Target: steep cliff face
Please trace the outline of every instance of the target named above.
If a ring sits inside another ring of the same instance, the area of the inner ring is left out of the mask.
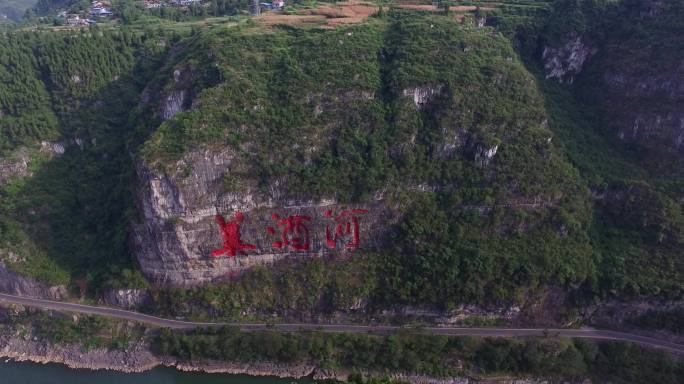
[[[572,83],[581,72],[585,63],[595,52],[591,46],[585,42],[585,38],[573,33],[566,38],[564,43],[557,47],[544,46],[542,56],[547,78],[555,79],[560,82]]]
[[[103,296],[104,301],[108,305],[131,309],[138,308],[148,302],[149,296],[146,291],[139,289],[108,289]]]
[[[422,19],[358,26],[317,33],[281,30],[274,34],[205,34],[186,46],[175,61],[167,66],[163,81],[148,90],[149,94],[178,95],[180,91],[195,95],[183,111],[166,96],[154,110],[160,112],[163,121],[146,144],[137,166],[136,199],[140,218],[134,225],[134,251],[146,276],[158,284],[192,286],[226,278],[259,264],[268,264],[288,258],[334,255],[353,258],[355,254],[389,250],[397,241],[396,228],[401,227],[414,194],[449,200],[446,210],[469,221],[467,212],[503,212],[504,224],[490,226],[484,233],[497,235],[514,231],[528,231],[548,226],[558,239],[570,236],[554,218],[555,209],[585,196],[576,174],[552,146],[541,99],[531,76],[524,70],[507,41],[480,28],[462,28],[444,19]],[[190,68],[186,58],[191,56],[217,72],[210,76]],[[527,211],[523,222],[513,211]],[[439,51],[445,43],[459,49]],[[471,236],[484,236],[482,231],[473,228]]]
[[[600,105],[606,116],[606,122],[612,129],[616,140],[644,150],[644,162],[658,165],[669,164],[673,158],[681,160],[684,153],[684,65],[684,42],[680,37],[684,30],[681,20],[684,16],[684,6],[680,0],[669,2],[651,0],[640,2],[623,1],[614,4],[579,7],[573,8],[582,22],[557,22],[566,25],[561,30],[571,29],[558,38],[551,38],[544,43],[542,56],[547,78],[570,83],[576,80],[578,90],[591,102]]]
[[[623,57],[631,57],[633,65],[607,65],[602,72],[602,81],[605,91],[604,107],[609,114],[618,138],[624,142],[642,144],[656,160],[661,159],[667,160],[668,155],[674,155],[681,159],[684,154],[684,44],[680,40],[676,47],[639,47],[635,49],[614,48],[606,52],[607,57],[603,60],[619,60]],[[663,65],[650,65],[654,57],[658,57],[664,48],[679,56],[679,60],[673,60]]]
[[[142,268],[150,279],[156,282],[180,286],[190,286],[224,278],[258,264],[271,263],[288,257],[319,256],[336,251],[350,253],[356,249],[377,245],[392,222],[392,216],[380,201],[357,204],[339,204],[334,200],[298,200],[274,199],[273,195],[259,191],[243,182],[238,191],[225,189],[225,173],[238,162],[230,149],[215,153],[205,150],[188,154],[171,168],[177,170],[173,173],[155,172],[140,164],[138,168],[138,200],[143,222],[135,226],[134,238],[135,250]],[[188,168],[192,170],[190,177],[182,174]],[[220,216],[226,224],[216,222]],[[345,212],[351,215],[340,217]]]
[[[537,52],[546,70],[549,103],[557,110],[551,120],[558,122],[554,127],[562,140],[567,140],[569,154],[585,174],[593,191],[595,224],[593,228],[594,247],[601,260],[597,264],[606,296],[632,297],[659,296],[670,299],[681,297],[684,272],[681,252],[683,227],[682,212],[682,125],[684,98],[684,42],[680,37],[684,30],[684,1],[619,1],[615,2],[558,0],[554,4],[551,18],[543,30]],[[572,55],[563,54],[565,47],[575,47],[580,58],[582,46],[591,50],[571,84],[566,83],[568,73],[554,72],[553,62],[562,63],[558,68],[570,68]]]

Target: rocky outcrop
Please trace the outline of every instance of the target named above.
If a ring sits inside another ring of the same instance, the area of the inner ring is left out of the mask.
[[[164,121],[169,119],[178,113],[184,111],[189,107],[191,99],[191,92],[192,82],[195,76],[194,69],[190,68],[183,68],[173,70],[173,85],[172,89],[168,90],[161,95],[161,100],[159,110],[159,116]]]
[[[583,30],[569,33],[557,43],[544,45],[542,58],[547,77],[563,83],[576,83],[584,97],[601,106],[606,116],[605,121],[609,124],[617,140],[645,149],[643,158],[644,162],[671,167],[672,159],[684,160],[684,58],[682,54],[684,46],[677,23],[682,17],[682,9],[676,3],[656,0],[646,0],[641,2],[621,2],[609,6],[602,15],[604,20],[597,16],[602,14],[586,14]]]
[[[149,299],[149,295],[145,290],[137,289],[108,289],[103,296],[105,303],[109,305],[130,309],[136,308],[142,306]]]
[[[228,189],[225,184],[238,163],[236,155],[229,149],[214,151],[208,149],[191,152],[168,169],[177,171],[153,171],[141,163],[137,166],[138,180],[137,200],[142,222],[135,225],[133,240],[135,251],[143,272],[152,282],[180,286],[191,286],[229,277],[255,265],[268,264],[291,257],[312,257],[332,253],[353,253],[355,249],[377,245],[392,219],[388,209],[378,200],[370,203],[349,205],[340,204],[333,200],[312,201],[289,199],[276,182],[268,192],[260,191],[253,182],[242,180]],[[193,169],[186,177],[182,169]]]
[[[575,79],[581,72],[585,63],[597,51],[587,43],[585,38],[576,34],[572,34],[563,43],[556,47],[546,46],[543,50],[542,57],[547,79],[554,79],[562,83],[573,83]]]
[[[168,120],[176,114],[180,112],[185,109],[185,107],[187,96],[187,90],[173,90],[163,99],[161,107],[160,115],[162,120]]]
[[[4,262],[0,261],[0,291],[3,292],[23,296],[53,299],[58,300],[63,298],[68,294],[65,286],[47,286],[32,278],[21,275],[14,272],[9,269]]]
[[[684,88],[684,61],[677,66],[663,71],[653,71],[640,66],[635,68],[624,67],[614,68],[604,72],[603,77],[603,82],[606,92],[604,106],[611,117],[611,121],[616,131],[617,137],[622,141],[639,143],[654,150],[662,156],[669,152],[680,157],[684,156]]]
[[[436,55],[428,77],[403,71],[415,65],[413,55],[397,54],[394,65],[377,56],[377,48],[383,44],[374,33],[366,36],[374,45],[360,44],[345,61],[353,68],[362,56],[364,76],[339,77],[337,68],[309,71],[320,64],[317,55],[302,54],[308,50],[296,39],[291,42],[301,60],[298,71],[290,73],[281,65],[282,57],[261,51],[254,55],[267,57],[253,76],[261,88],[260,94],[243,94],[233,76],[201,74],[205,68],[236,68],[237,72],[252,73],[252,66],[233,60],[237,54],[253,55],[249,49],[216,51],[205,67],[196,66],[196,81],[182,80],[195,62],[182,61],[174,64],[173,82],[160,84],[144,98],[158,116],[156,97],[162,95],[162,103],[177,91],[195,92],[184,128],[167,121],[149,138],[137,166],[136,199],[139,215],[132,237],[134,251],[145,275],[157,285],[194,286],[230,277],[256,265],[271,264],[289,258],[337,255],[347,257],[389,242],[388,234],[406,211],[415,208],[406,203],[411,194],[491,187],[504,208],[527,206],[519,201],[555,201],[568,195],[541,196],[543,190],[519,188],[519,179],[545,178],[546,172],[523,172],[521,167],[506,167],[497,160],[529,153],[524,159],[507,159],[513,163],[535,162],[536,166],[552,165],[547,154],[554,150],[536,128],[547,131],[542,101],[533,79],[514,59],[513,49],[495,50],[486,54],[501,55],[501,64],[494,72],[480,63],[480,49],[490,49],[465,40],[444,65]],[[554,177],[555,190],[564,190],[571,175],[559,167],[560,177]],[[468,66],[465,70],[483,74],[469,79],[452,76],[457,65]],[[178,93],[168,107],[175,112],[182,97]],[[412,45],[400,40],[386,43],[400,47]],[[502,106],[489,111],[485,99]],[[478,180],[458,177],[472,174]],[[466,171],[479,166],[488,170]],[[518,150],[529,145],[535,150]],[[428,54],[420,50],[415,57]]]
[[[64,154],[65,151],[69,144],[68,142],[57,142],[41,141],[40,145],[41,147],[40,152],[52,156]],[[77,146],[82,147],[82,139],[78,138],[72,140],[74,144],[79,145]]]
[[[478,166],[482,167],[487,166],[497,153],[499,146],[494,144],[492,147],[488,148],[484,146],[479,146],[475,154],[475,161]]]
[[[44,156],[50,157],[62,155],[65,151],[67,143],[63,142],[56,142],[42,141],[40,144],[40,149],[36,151],[24,146],[18,148],[5,157],[0,157],[0,188],[13,179],[27,177],[31,175],[29,168],[30,163],[35,160],[37,152]]]
[[[445,86],[439,85],[431,86],[427,85],[425,86],[403,89],[402,95],[407,97],[411,97],[415,106],[419,109],[423,109],[427,107],[434,97],[440,94]]]
[[[148,345],[142,343],[137,343],[124,351],[116,350],[109,350],[105,348],[87,349],[78,345],[61,345],[49,343],[28,337],[23,337],[12,335],[0,336],[0,356],[18,361],[28,361],[38,363],[59,363],[75,369],[108,370],[114,370],[124,372],[143,372],[162,364],[162,360],[150,352]]]
[[[143,342],[136,343],[123,350],[110,350],[105,348],[87,349],[79,345],[59,345],[45,342],[29,336],[5,335],[0,337],[0,357],[8,358],[18,361],[25,361],[45,364],[50,363],[59,363],[75,369],[110,370],[132,373],[146,371],[158,366],[170,366],[182,371],[195,372],[220,373],[236,375],[265,376],[299,379],[311,376],[314,380],[336,380],[343,381],[348,379],[350,372],[343,370],[338,371],[318,368],[312,364],[284,364],[268,362],[241,363],[213,361],[183,361],[172,357],[155,355],[150,350],[149,345]],[[474,384],[478,383],[501,384],[542,384],[560,382],[590,384],[590,380],[578,379],[573,381],[538,378],[518,378],[506,377],[488,378],[480,380],[468,377],[455,377],[439,378],[430,376],[404,373],[394,373],[389,376],[395,380],[415,384]],[[367,377],[380,376],[387,376],[386,372],[366,372],[362,374]]]
[[[6,158],[0,158],[0,186],[2,186],[10,180],[14,178],[19,178],[28,176],[28,165],[30,161],[30,155],[27,148],[24,147],[17,150],[10,156]]]

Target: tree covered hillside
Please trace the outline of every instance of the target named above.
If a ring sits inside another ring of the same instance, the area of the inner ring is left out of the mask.
[[[0,186],[0,253],[4,262],[14,269],[52,284],[67,283],[82,279],[99,286],[109,277],[115,279],[120,276],[119,267],[131,269],[134,264],[126,247],[127,217],[130,206],[130,159],[127,155],[127,114],[134,108],[146,74],[157,65],[156,59],[163,51],[164,38],[151,36],[143,38],[125,32],[105,33],[93,31],[64,34],[32,33],[7,34],[0,39],[0,150],[4,165],[27,163],[31,178],[13,177],[11,172]]]
[[[192,109],[162,124],[145,146],[145,159],[162,169],[197,148],[231,145],[244,157],[244,168],[228,176],[238,182],[256,182],[264,188],[277,179],[293,197],[317,198],[333,196],[344,201],[365,201],[381,188],[402,213],[403,220],[394,228],[389,247],[368,253],[347,265],[336,262],[313,261],[268,273],[259,269],[238,282],[186,292],[160,292],[158,302],[168,314],[219,312],[231,316],[248,307],[266,313],[281,310],[340,310],[361,301],[384,307],[398,303],[435,306],[447,309],[464,302],[485,304],[527,301],[529,297],[561,286],[579,304],[599,298],[680,298],[684,281],[680,249],[682,229],[681,207],[675,200],[679,190],[650,176],[631,151],[610,139],[601,110],[583,99],[579,90],[538,77],[535,81],[518,62],[509,42],[487,29],[458,26],[440,17],[421,17],[397,12],[367,25],[333,32],[307,32],[283,28],[271,36],[207,33],[198,38],[200,50],[188,56],[209,58],[212,81],[202,83]],[[342,114],[335,108],[317,116],[316,94],[353,94],[375,94],[371,100],[354,100]],[[516,38],[524,43],[549,41],[557,29],[578,27],[551,24],[528,37],[533,29],[520,29]],[[589,18],[639,17],[619,8],[604,13],[587,3],[580,6],[597,10]],[[428,95],[425,105],[411,98],[416,89]],[[531,49],[530,69],[537,74],[536,52]],[[496,155],[484,162],[484,152],[496,147]],[[559,15],[566,3],[559,2],[551,15]],[[313,51],[326,56],[324,61],[310,58]],[[327,132],[323,137],[311,136],[315,132]]]
[[[203,33],[189,41],[186,50],[161,78],[170,79],[172,70],[193,74],[191,108],[162,123],[145,145],[143,153],[148,166],[170,175],[177,184],[193,174],[193,164],[182,157],[199,149],[231,148],[241,160],[227,171],[228,189],[250,185],[267,194],[277,185],[283,200],[332,199],[347,202],[373,201],[380,192],[402,219],[391,231],[385,247],[353,257],[349,266],[314,261],[303,264],[304,272],[289,271],[282,277],[254,272],[244,282],[198,290],[200,302],[228,315],[245,306],[266,312],[282,309],[317,310],[315,302],[330,310],[362,299],[383,306],[399,303],[436,306],[447,309],[464,302],[484,304],[522,302],[529,296],[557,285],[572,290],[599,280],[589,233],[592,214],[591,200],[585,182],[555,145],[543,99],[532,76],[524,69],[508,40],[488,29],[459,25],[448,19],[395,11],[386,17],[358,26],[329,31],[277,28],[265,34],[242,30]],[[187,294],[175,292],[162,300],[187,301]],[[188,85],[162,82],[157,87],[168,91]],[[246,293],[256,288],[262,295]],[[175,311],[184,306],[169,305]]]
[[[491,307],[526,303],[552,291],[561,291],[568,307],[613,297],[680,299],[683,292],[681,182],[676,174],[667,181],[653,173],[650,163],[635,160],[644,153],[613,139],[605,109],[587,96],[592,77],[561,85],[545,78],[538,45],[563,40],[571,30],[583,31],[579,18],[558,18],[568,6],[587,19],[624,17],[626,25],[643,16],[603,2],[557,2],[547,15],[544,6],[519,19],[504,13],[495,16],[513,40],[495,29],[441,15],[392,9],[358,24],[329,29],[248,23],[176,37],[118,30],[51,33],[17,32],[0,37],[0,151],[5,162],[30,153],[30,177],[14,178],[0,185],[0,258],[13,269],[53,284],[88,285],[91,294],[109,286],[145,287],[130,245],[133,226],[146,226],[135,203],[136,167],[146,167],[176,187],[195,176],[195,154],[228,151],[237,159],[221,178],[222,194],[252,193],[270,197],[275,203],[332,200],[343,203],[384,205],[394,218],[378,247],[360,250],[350,258],[332,256],[256,268],[236,279],[192,289],[155,288],[149,310],[176,316],[239,317],[245,314],[329,313],[361,308],[370,310],[412,305],[448,310],[465,303]],[[174,216],[162,223],[169,233],[183,233],[184,223]],[[598,56],[585,73],[596,74],[611,56]],[[41,142],[64,146],[64,154],[46,151]],[[629,40],[634,50],[654,37],[645,32],[643,39]],[[599,37],[605,26],[590,28]]]

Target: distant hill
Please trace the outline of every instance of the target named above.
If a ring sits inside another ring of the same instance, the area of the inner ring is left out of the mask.
[[[8,19],[15,21],[20,20],[23,16],[25,11],[37,2],[34,0],[0,0],[0,15],[4,15]]]
[[[50,14],[55,14],[59,11],[70,8],[71,6],[77,5],[82,2],[75,0],[33,0],[32,3],[33,3],[32,10],[36,15],[42,16]],[[87,7],[90,1],[85,1],[83,7]],[[17,1],[24,1],[22,0],[14,0]]]

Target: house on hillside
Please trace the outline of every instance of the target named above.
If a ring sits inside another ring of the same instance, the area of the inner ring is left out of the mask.
[[[281,9],[284,5],[284,1],[282,0],[276,0],[270,3],[266,2],[259,3],[261,10],[276,10]]]
[[[68,15],[67,20],[67,24],[70,26],[87,26],[96,23],[92,20],[80,18],[80,16],[76,14],[71,14],[73,15]]]
[[[179,6],[186,6],[197,5],[201,4],[201,1],[199,0],[174,0],[173,3],[174,5]]]
[[[154,1],[148,1],[144,3],[144,7],[147,9],[157,9],[163,7],[163,3]]]
[[[90,15],[94,17],[108,17],[113,15],[113,14],[109,8],[101,7],[93,7],[92,9],[91,7]]]

